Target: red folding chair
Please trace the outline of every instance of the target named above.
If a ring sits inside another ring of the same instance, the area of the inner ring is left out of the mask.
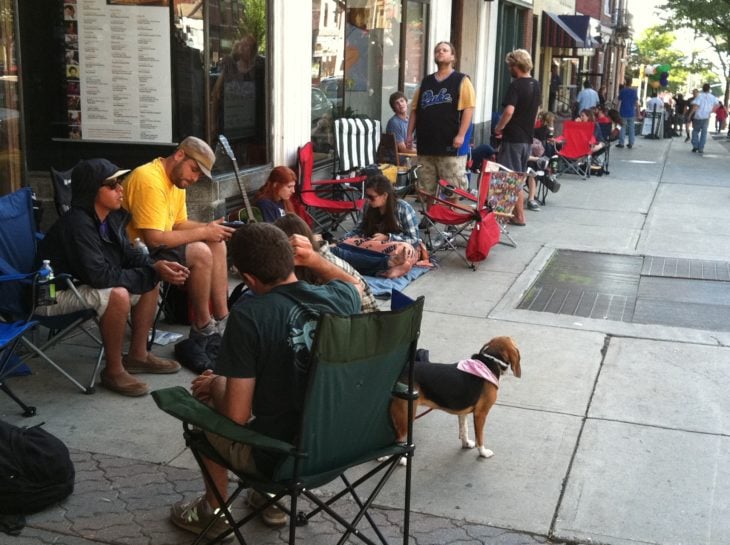
[[[557,153],[560,159],[559,170],[560,174],[566,173],[579,175],[586,179],[590,177],[591,155],[592,153],[591,146],[595,141],[595,123],[587,122],[565,121],[563,125],[563,131],[561,139],[563,145]]]
[[[439,248],[432,247],[432,252],[440,250],[449,250],[454,251],[459,255],[469,268],[476,270],[478,262],[483,261],[487,256],[490,248],[498,243],[500,239],[500,229],[495,216],[487,205],[487,197],[489,190],[491,173],[482,168],[479,181],[479,190],[476,197],[470,193],[449,185],[443,180],[438,181],[441,187],[470,202],[466,204],[458,203],[435,196],[418,189],[419,198],[426,202],[430,199],[434,203],[426,210],[424,205],[424,215],[444,242]],[[456,242],[459,238],[466,243],[464,254],[460,253]],[[452,231],[440,230],[438,224],[453,227]]]
[[[367,176],[360,176],[335,180],[331,179],[312,181],[314,157],[312,141],[298,148],[298,165],[299,173],[297,187],[297,194],[303,204],[307,207],[310,214],[319,231],[336,231],[347,216],[351,216],[353,222],[357,222],[357,215],[362,209],[366,199],[360,198],[362,192],[344,184],[362,183],[366,180]]]

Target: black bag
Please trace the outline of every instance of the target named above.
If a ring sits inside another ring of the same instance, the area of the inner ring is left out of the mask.
[[[68,450],[63,442],[39,426],[28,428],[20,428],[0,420],[0,514],[31,514],[42,510],[64,499],[73,492],[75,472]]]

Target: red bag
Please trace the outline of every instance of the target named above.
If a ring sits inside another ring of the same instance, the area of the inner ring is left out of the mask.
[[[481,212],[482,219],[475,224],[467,244],[465,253],[467,260],[473,263],[482,261],[486,259],[491,248],[499,242],[500,238],[500,229],[493,214],[485,210]]]

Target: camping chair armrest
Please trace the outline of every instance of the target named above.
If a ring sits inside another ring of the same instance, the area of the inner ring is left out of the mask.
[[[26,274],[14,273],[16,274],[0,274],[0,282],[20,281],[25,280],[33,276],[34,273]]]
[[[159,409],[184,422],[234,441],[252,446],[260,449],[283,454],[292,454],[296,451],[295,446],[289,443],[266,436],[254,431],[231,420],[195,398],[184,387],[177,386],[153,391],[152,396]]]
[[[435,203],[466,213],[471,214],[478,214],[477,210],[471,206],[466,206],[447,200],[441,198],[433,195],[420,189],[416,189],[420,199],[424,199],[431,200]]]

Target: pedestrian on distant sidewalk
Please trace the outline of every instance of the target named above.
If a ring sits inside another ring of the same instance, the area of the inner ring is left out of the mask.
[[[616,147],[622,149],[628,132],[628,148],[631,149],[635,141],[635,126],[640,106],[636,89],[631,86],[633,81],[631,76],[626,76],[624,86],[619,93],[618,100],[618,107],[620,116],[623,121],[619,135],[619,142]]]
[[[702,91],[694,100],[692,106],[692,151],[701,154],[703,153],[707,137],[710,115],[716,111],[719,105],[719,101],[714,95],[710,94],[710,85],[706,83],[702,86]]]

